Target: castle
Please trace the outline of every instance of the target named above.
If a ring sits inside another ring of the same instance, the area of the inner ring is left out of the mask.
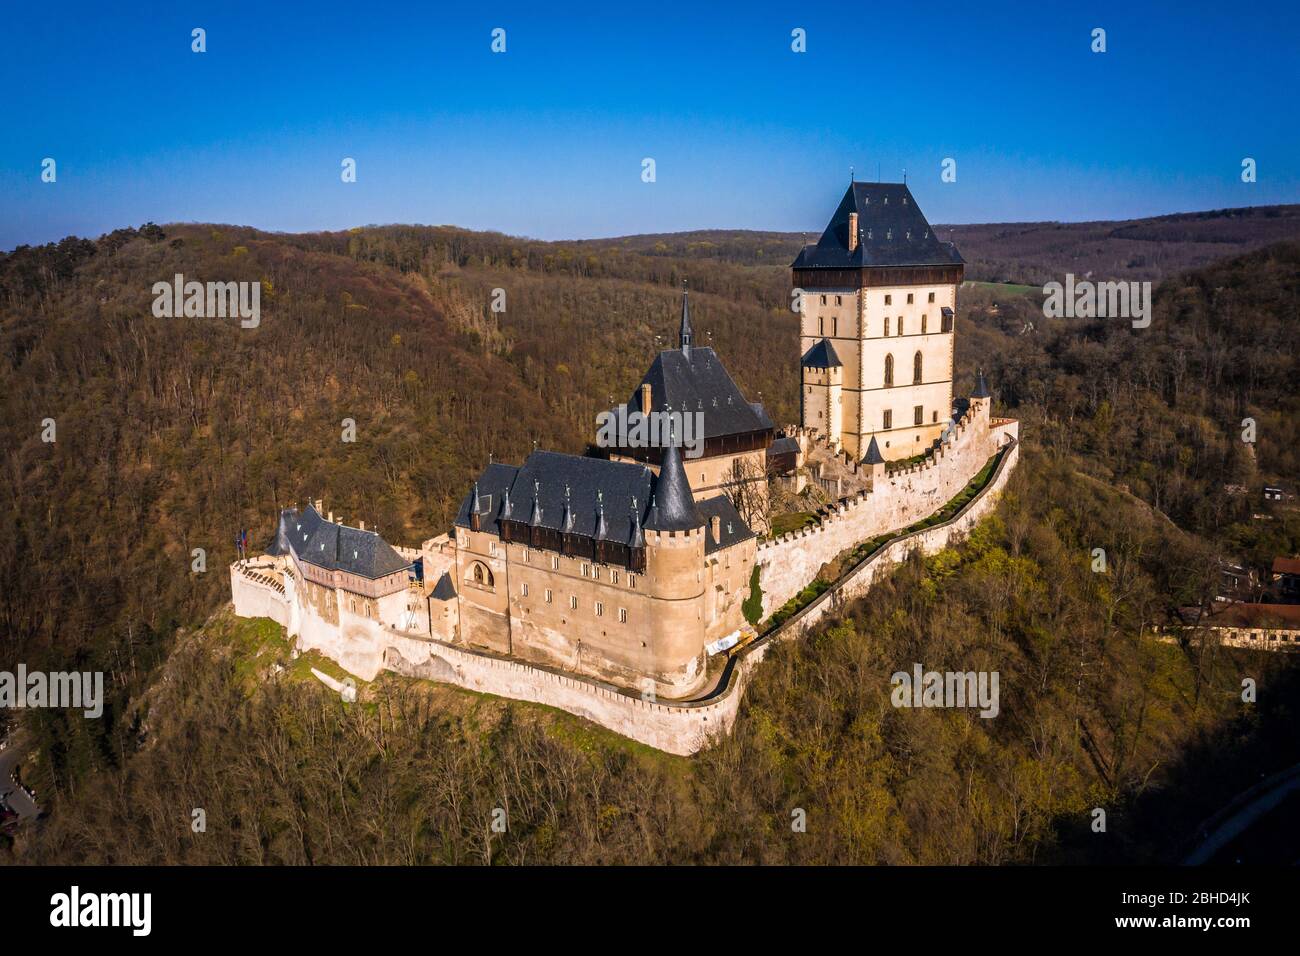
[[[366,681],[389,669],[554,703],[637,736],[626,720],[567,703],[576,693],[631,694],[646,702],[706,699],[728,659],[756,637],[755,626],[810,583],[827,562],[863,541],[906,527],[942,509],[1001,449],[1014,446],[1018,423],[992,417],[982,374],[972,398],[953,401],[953,314],[964,263],[951,244],[938,241],[905,185],[852,183],[818,243],[802,249],[792,266],[801,337],[801,423],[781,436],[762,406],[745,398],[713,349],[694,345],[688,293],[683,292],[677,346],[660,352],[617,416],[659,414],[672,421],[665,442],[620,442],[584,457],[537,449],[518,465],[492,462],[475,478],[448,532],[411,549],[391,546],[372,530],[345,525],[318,501],[281,511],[274,539],[262,557],[231,566],[235,613],[279,620],[301,650],[316,649]],[[789,481],[799,488],[810,470],[824,489],[852,491],[819,516],[816,527],[772,537],[769,481]],[[470,680],[467,673],[488,665],[508,668],[508,677]],[[702,426],[685,455],[682,424],[693,414]],[[560,681],[554,700],[538,687]]]

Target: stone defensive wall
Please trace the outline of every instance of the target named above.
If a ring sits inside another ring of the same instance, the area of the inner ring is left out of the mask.
[[[952,441],[930,451],[922,461],[893,471],[876,480],[872,489],[841,499],[823,511],[818,523],[759,544],[757,553],[764,620],[815,580],[823,566],[859,543],[911,525],[936,512],[960,493],[1004,443],[1017,437],[1018,421],[989,418],[989,401],[976,399],[956,425]]]
[[[409,633],[397,632],[371,621],[365,639],[383,649],[382,668],[404,675],[456,685],[474,691],[552,706],[594,722],[627,737],[669,753],[689,756],[706,746],[710,739],[731,731],[748,678],[775,642],[797,638],[826,616],[867,592],[875,580],[916,550],[931,555],[959,541],[993,509],[1019,457],[1013,422],[1000,422],[982,430],[988,439],[958,447],[931,463],[899,471],[890,481],[912,480],[913,489],[928,483],[945,497],[904,522],[904,526],[941,508],[1002,448],[993,473],[982,490],[953,517],[939,524],[894,538],[863,559],[809,605],[732,655],[713,690],[692,702],[655,699],[602,682]],[[769,561],[778,554],[794,556],[790,541],[816,541],[829,560],[848,547],[881,533],[870,521],[844,511],[847,520],[834,524],[818,539],[817,532],[784,536],[768,545]],[[259,599],[274,604],[275,589],[254,582],[239,582],[236,594],[236,612],[248,617]],[[770,606],[776,607],[811,581],[823,562],[808,561],[811,573],[777,604],[775,595]],[[288,619],[288,599],[279,593],[280,612],[263,614],[277,620]],[[330,656],[344,650],[325,640],[318,649]],[[303,633],[298,644],[305,649],[318,645]],[[248,573],[232,568],[232,586]],[[891,514],[913,514],[900,503]],[[856,527],[869,529],[853,540]]]

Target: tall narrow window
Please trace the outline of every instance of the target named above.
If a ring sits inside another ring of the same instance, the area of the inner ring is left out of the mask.
[[[627,623],[627,610],[624,608],[619,608],[619,623],[623,624]]]
[[[884,383],[885,387],[892,387],[894,383],[894,362],[892,354],[888,354],[885,358],[884,371]]]
[[[884,320],[884,336],[887,337],[890,335],[890,319],[887,315]]]
[[[924,334],[927,332],[927,326],[928,322],[926,314],[922,314],[921,319],[921,333]]]
[[[545,603],[550,604],[553,600],[553,594],[552,590],[548,588],[549,589],[545,589],[544,596]]]
[[[892,295],[886,294],[884,298],[884,305],[892,305]]]
[[[914,360],[914,384],[922,384],[922,354],[919,350],[915,353]]]
[[[928,303],[935,303],[935,293],[931,291],[928,295]]]
[[[898,322],[897,332],[896,334],[900,336],[904,334],[904,317],[899,315]]]
[[[913,304],[914,299],[912,293],[907,293],[907,304]]]
[[[883,410],[883,430],[889,430],[892,428],[892,410]]]
[[[570,608],[576,610],[578,606],[578,599],[576,595],[572,595],[570,598]]]

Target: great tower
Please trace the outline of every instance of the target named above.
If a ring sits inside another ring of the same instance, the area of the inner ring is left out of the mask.
[[[800,312],[801,374],[801,424],[827,437],[857,459],[865,457],[873,435],[884,459],[895,460],[923,453],[941,433],[952,414],[954,319],[957,287],[963,279],[964,261],[952,244],[937,237],[905,184],[852,182],[818,242],[802,249],[791,267]]]

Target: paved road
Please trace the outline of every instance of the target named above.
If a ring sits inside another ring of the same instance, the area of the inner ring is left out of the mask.
[[[1278,806],[1292,793],[1300,790],[1300,764],[1276,774],[1237,797],[1202,828],[1204,837],[1201,843],[1184,861],[1184,865],[1201,865],[1207,863],[1221,850],[1243,835],[1246,831]]]
[[[15,782],[13,774],[24,753],[21,741],[11,737],[6,747],[0,751],[0,798],[14,811],[18,814],[20,820],[34,819],[38,814],[39,810],[36,804]]]

